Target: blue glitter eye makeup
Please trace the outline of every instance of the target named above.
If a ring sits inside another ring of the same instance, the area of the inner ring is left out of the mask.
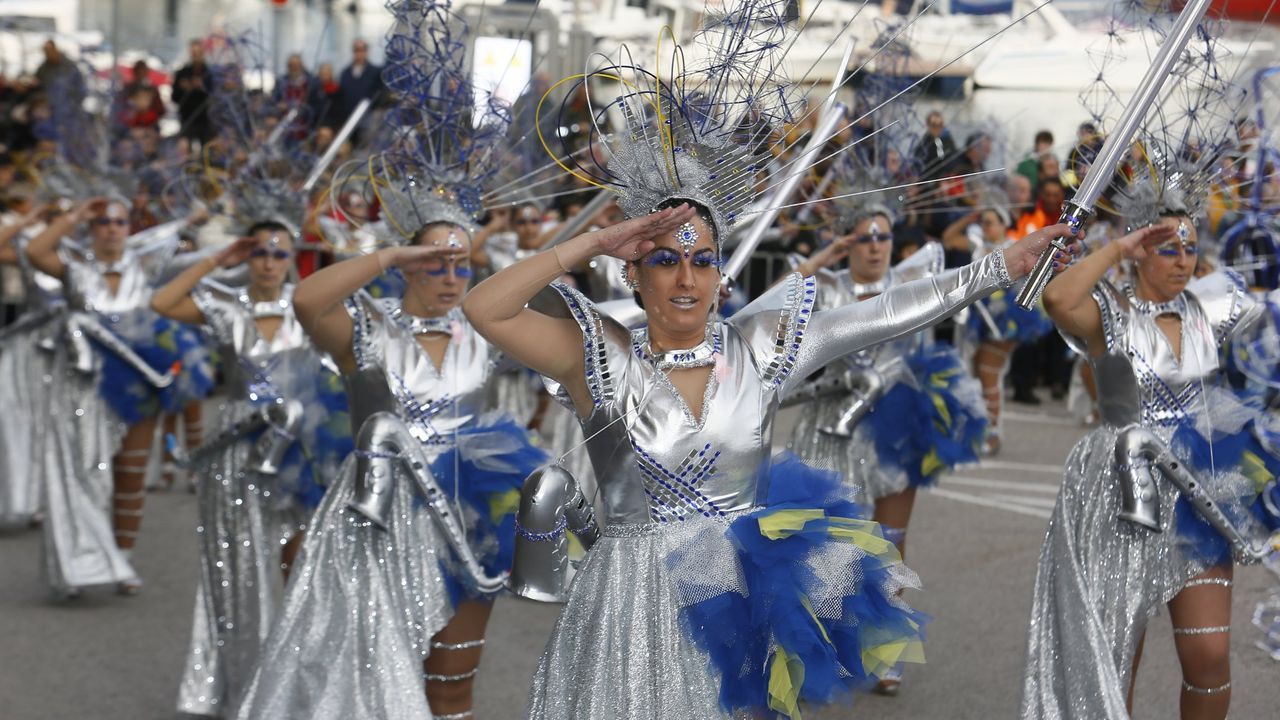
[[[1165,257],[1176,257],[1183,253],[1189,256],[1196,256],[1198,252],[1198,245],[1195,243],[1183,243],[1175,241],[1163,244],[1159,246],[1155,249],[1156,254]]]
[[[705,268],[706,267],[717,267],[721,265],[720,261],[716,256],[714,251],[708,249],[698,252],[693,256],[692,261],[695,267]]]
[[[681,258],[680,254],[673,250],[667,249],[658,249],[651,253],[645,260],[646,265],[651,267],[662,266],[668,267],[677,265]]]
[[[288,260],[291,256],[290,251],[280,250],[269,250],[265,248],[258,248],[253,250],[249,255],[253,258],[263,258],[270,257],[277,260]]]
[[[429,267],[424,269],[424,273],[429,276],[438,277],[446,275],[451,263],[441,262],[438,267]],[[462,279],[466,279],[472,277],[472,270],[469,266],[454,266],[454,276]]]

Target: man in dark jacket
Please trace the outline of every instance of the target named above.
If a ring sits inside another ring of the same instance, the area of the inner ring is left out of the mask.
[[[204,50],[202,40],[196,39],[189,43],[190,62],[178,70],[174,77],[172,99],[178,107],[180,123],[179,137],[202,145],[210,140],[214,134],[207,114],[208,108],[209,92],[213,85],[212,72],[204,60]]]
[[[368,60],[369,51],[368,44],[362,39],[356,39],[352,46],[353,59],[350,65],[342,71],[339,79],[337,97],[339,123],[344,123],[360,102],[366,98],[376,102],[383,87],[382,78],[382,69]],[[358,144],[360,131],[369,118],[367,114],[351,138],[353,144]]]

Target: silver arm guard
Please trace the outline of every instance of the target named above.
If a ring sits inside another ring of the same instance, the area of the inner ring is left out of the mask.
[[[573,476],[563,467],[552,464],[538,469],[524,481],[516,524],[517,533],[512,571],[508,586],[513,593],[525,598],[546,602],[564,602],[574,573],[568,554],[569,547],[566,530],[575,534],[587,550],[599,539],[599,529],[595,521],[593,509]]]
[[[0,329],[0,345],[12,338],[34,328],[54,318],[59,311],[52,308],[48,308],[25,313],[16,320]]]
[[[105,327],[94,317],[86,313],[73,313],[68,316],[67,333],[75,369],[80,372],[87,374],[94,372],[94,357],[92,348],[89,343],[90,338],[97,342],[108,351],[114,354],[141,374],[146,382],[157,389],[165,389],[173,383],[179,368],[175,366],[163,374],[159,373],[113,333]]]
[[[296,440],[303,421],[304,409],[298,400],[287,400],[266,406],[261,412],[267,429],[255,443],[249,458],[249,467],[251,471],[266,475],[278,474],[285,454]]]
[[[887,389],[883,375],[871,367],[849,372],[853,396],[834,425],[819,428],[820,434],[847,439],[852,438],[857,425],[871,410]]]
[[[189,452],[183,449],[172,434],[166,436],[167,448],[177,464],[186,469],[192,469],[201,465],[213,456],[238,442],[243,438],[266,427],[267,420],[263,413],[257,413],[229,425],[217,435]]]
[[[184,452],[173,437],[169,435],[168,446],[171,454],[179,465],[189,469],[207,461],[210,457],[256,432],[265,430],[251,449],[248,460],[248,471],[264,475],[278,475],[284,456],[295,440],[302,423],[304,411],[302,404],[294,399],[266,406],[252,415],[230,425],[212,439],[189,453]]]
[[[429,463],[420,443],[412,436],[401,419],[390,412],[378,412],[369,416],[361,426],[356,438],[356,483],[354,496],[347,506],[364,516],[381,528],[386,529],[392,508],[395,472],[398,465],[411,474],[431,513],[439,524],[443,536],[475,584],[476,589],[483,593],[492,593],[504,588],[508,575],[488,576],[467,543],[465,534],[446,493],[441,489],[428,469]]]
[[[1115,446],[1115,458],[1122,491],[1122,508],[1119,518],[1160,532],[1158,491],[1152,469],[1157,470],[1185,496],[1200,516],[1227,540],[1237,561],[1243,564],[1255,564],[1261,562],[1270,552],[1269,548],[1256,546],[1230,521],[1215,502],[1204,491],[1201,483],[1190,469],[1173,454],[1160,438],[1149,430],[1139,425],[1130,425],[1121,431]]]

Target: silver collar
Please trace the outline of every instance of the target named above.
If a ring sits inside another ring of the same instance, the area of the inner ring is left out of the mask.
[[[848,271],[841,276],[845,285],[855,298],[872,295],[879,295],[886,291],[892,283],[892,270],[887,270],[883,276],[878,280],[870,283],[861,283],[854,281]]]
[[[632,342],[633,350],[638,357],[651,363],[657,370],[664,370],[694,368],[710,366],[714,364],[716,355],[722,352],[721,334],[717,323],[708,323],[703,341],[692,348],[655,353],[650,344],[647,328],[642,328],[633,332]]]
[[[455,324],[461,311],[454,309],[444,316],[430,318],[415,316],[407,313],[400,307],[395,307],[391,314],[395,321],[415,336],[429,334],[439,334],[452,335]]]
[[[266,301],[252,301],[248,293],[247,289],[239,295],[239,300],[242,305],[249,310],[253,319],[275,318],[284,317],[291,306],[292,287],[286,284],[281,290],[279,299]]]
[[[1129,301],[1135,309],[1142,314],[1151,317],[1158,317],[1162,315],[1174,315],[1180,318],[1184,317],[1187,305],[1185,293],[1181,293],[1172,300],[1165,302],[1158,302],[1139,299],[1136,294],[1132,285],[1125,285],[1125,292]]]

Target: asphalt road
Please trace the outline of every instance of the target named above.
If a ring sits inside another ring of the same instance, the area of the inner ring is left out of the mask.
[[[928,665],[911,668],[898,698],[862,697],[852,707],[805,715],[809,718],[957,719],[1013,718],[1016,708],[1035,562],[1060,478],[1058,466],[1084,430],[1058,410],[1014,406],[1007,420],[1005,449],[997,459],[952,478],[919,499],[911,530],[908,561],[921,575],[926,588],[909,599],[934,618],[928,630]],[[142,596],[125,599],[104,590],[89,593],[72,604],[51,604],[39,575],[40,545],[38,531],[0,537],[0,720],[36,720],[78,718],[153,720],[174,718],[176,687],[188,637],[195,581],[194,496],[179,491],[150,496],[136,563],[148,583]],[[555,607],[504,598],[496,608],[478,684],[477,717],[483,720],[509,720],[520,716],[531,673],[558,611]],[[1248,620],[1272,579],[1264,569],[1238,569],[1234,608],[1232,717],[1241,720],[1271,720],[1280,715],[1280,666],[1253,647],[1255,632]],[[1179,676],[1166,614],[1152,623],[1139,682],[1137,719],[1176,718]],[[785,416],[779,423],[779,438],[790,428]]]

